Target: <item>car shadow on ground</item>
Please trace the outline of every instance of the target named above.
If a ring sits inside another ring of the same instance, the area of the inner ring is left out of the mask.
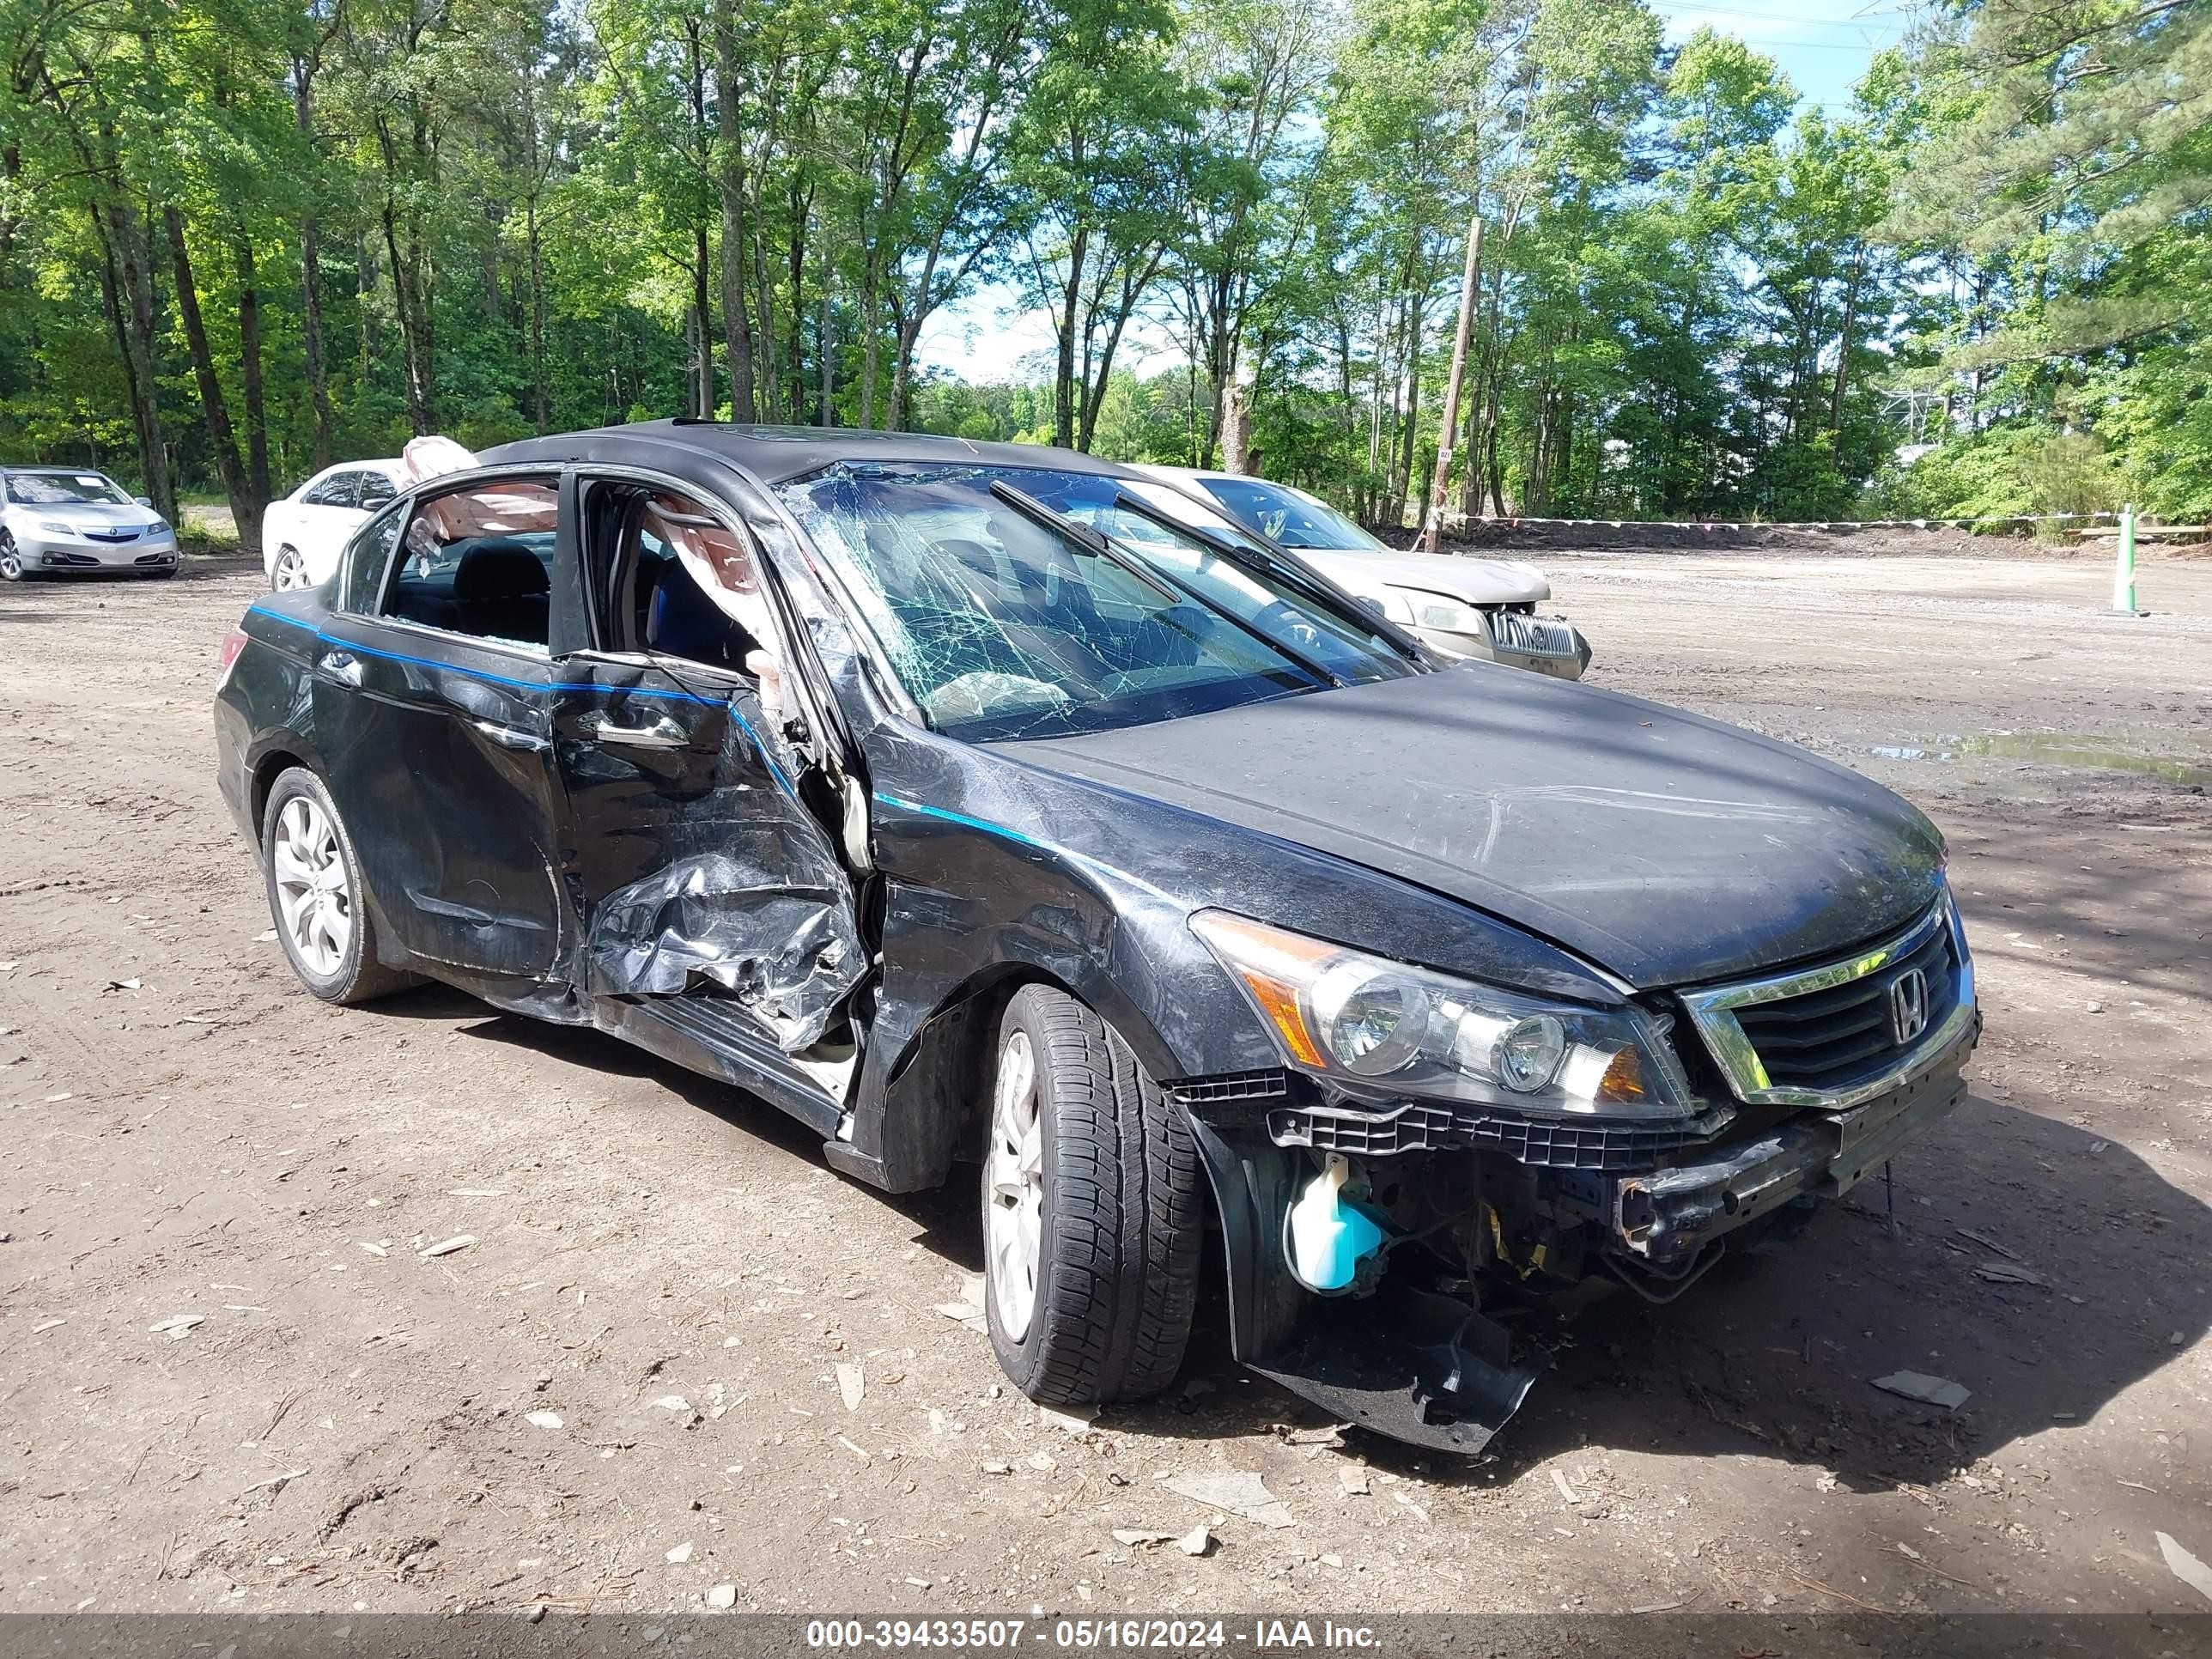
[[[1726,1259],[1674,1304],[1651,1307],[1620,1291],[1561,1326],[1551,1368],[1481,1460],[1459,1460],[1356,1431],[1347,1437],[1376,1465],[1451,1483],[1494,1483],[1564,1452],[1613,1449],[1694,1456],[1748,1455],[1822,1467],[1855,1491],[1936,1483],[2027,1436],[2088,1425],[2114,1397],[2179,1357],[2212,1323],[2212,1295],[2198,1269],[2212,1255],[2212,1210],[2124,1147],[2034,1111],[1972,1096],[1895,1169],[1893,1190],[1875,1176],[1796,1235]],[[494,1012],[465,994],[434,986],[374,1005],[390,1017],[461,1021],[465,1036],[525,1047],[585,1068],[653,1081],[734,1127],[825,1170],[818,1134],[765,1102],[596,1031]],[[1326,1423],[1321,1410],[1244,1371],[1230,1355],[1222,1252],[1211,1239],[1197,1326],[1180,1381],[1158,1399],[1107,1408],[1104,1425],[1170,1437],[1214,1440]],[[970,1165],[935,1191],[893,1196],[851,1182],[852,1202],[887,1204],[915,1224],[914,1240],[961,1272],[980,1272],[982,1249]],[[1873,1379],[1904,1370],[1949,1378],[1972,1391],[1954,1412],[1877,1390]]]
[[[526,1048],[586,1069],[627,1078],[650,1079],[697,1109],[776,1148],[829,1171],[820,1134],[770,1103],[734,1085],[702,1075],[594,1028],[562,1025],[491,1009],[463,992],[434,984],[375,1002],[374,1012],[401,1018],[464,1022],[459,1029],[468,1036]],[[916,1224],[915,1241],[963,1272],[981,1272],[983,1261],[980,1224],[974,1199],[974,1164],[963,1164],[941,1188],[915,1194],[887,1194],[855,1182],[848,1182],[857,1200],[887,1204]]]

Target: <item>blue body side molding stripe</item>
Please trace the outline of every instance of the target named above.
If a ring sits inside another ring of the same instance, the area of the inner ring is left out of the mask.
[[[1048,853],[1058,850],[1045,843],[1019,831],[951,810],[879,793],[872,796],[877,803],[985,831]]]
[[[383,659],[427,667],[524,690],[583,692],[686,702],[703,707],[726,708],[755,746],[781,792],[797,800],[795,789],[758,732],[732,704],[682,690],[607,686],[587,681],[521,679],[453,664],[380,649],[338,637],[301,620],[254,603],[246,611],[312,634],[325,643]]]

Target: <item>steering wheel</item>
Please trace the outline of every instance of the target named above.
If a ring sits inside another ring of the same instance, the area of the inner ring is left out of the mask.
[[[1266,606],[1250,619],[1251,624],[1264,632],[1287,637],[1301,647],[1314,647],[1324,643],[1322,632],[1304,611],[1286,600],[1278,599]]]

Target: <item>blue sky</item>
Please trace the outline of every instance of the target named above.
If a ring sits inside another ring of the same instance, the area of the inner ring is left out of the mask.
[[[1701,26],[1738,36],[1775,59],[1801,94],[1801,100],[1840,109],[1876,50],[1899,42],[1911,15],[1911,0],[1736,0],[1706,6],[1685,0],[1650,0],[1654,10],[1667,20],[1668,42],[1680,44]],[[924,331],[917,353],[923,366],[978,384],[1048,375],[1053,337],[1048,314],[1023,310],[1018,295],[1006,285],[990,285],[939,314]],[[1129,343],[1156,348],[1131,364],[1149,370],[1166,366],[1167,341]]]

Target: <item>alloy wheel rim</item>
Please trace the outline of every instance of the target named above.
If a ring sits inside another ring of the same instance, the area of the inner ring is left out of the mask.
[[[295,550],[287,548],[280,552],[273,576],[272,586],[276,592],[295,591],[306,586],[303,556]]]
[[[983,1175],[987,1269],[989,1285],[1003,1332],[1017,1343],[1025,1337],[1034,1315],[1042,1253],[1042,1206],[1043,1185],[1041,1115],[1035,1055],[1027,1033],[1018,1030],[1008,1036],[1000,1055],[995,1078],[989,1146]]]
[[[298,958],[319,976],[332,975],[343,965],[352,937],[354,915],[349,886],[333,822],[313,799],[296,795],[280,811],[272,854],[280,916],[288,941]]]
[[[0,537],[0,574],[12,580],[21,575],[21,555],[12,536]]]

